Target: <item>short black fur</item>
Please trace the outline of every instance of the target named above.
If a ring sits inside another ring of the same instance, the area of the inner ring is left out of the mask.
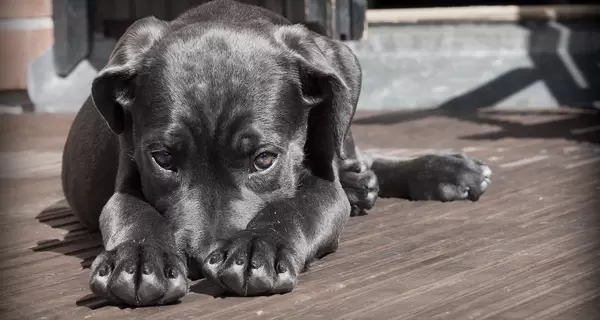
[[[490,183],[491,171],[479,161],[460,155],[431,155],[412,159],[384,158],[363,154],[354,144],[350,130],[361,88],[361,70],[357,58],[346,45],[312,32],[264,9],[227,0],[216,0],[192,9],[170,23],[151,17],[135,22],[119,41],[107,65],[94,80],[90,97],[75,118],[65,146],[62,177],[64,193],[75,214],[91,230],[101,230],[105,249],[93,262],[89,284],[94,293],[115,303],[136,306],[164,304],[178,300],[188,291],[188,279],[205,277],[236,295],[259,295],[290,292],[307,263],[336,250],[342,229],[351,214],[361,214],[373,206],[378,196],[420,200],[477,200]]]

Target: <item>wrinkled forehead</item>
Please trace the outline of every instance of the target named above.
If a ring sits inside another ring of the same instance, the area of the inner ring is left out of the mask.
[[[294,123],[302,114],[301,106],[295,106],[295,101],[299,103],[298,94],[299,88],[281,52],[266,39],[256,35],[236,33],[230,30],[215,29],[200,35],[183,33],[164,42],[145,63],[145,69],[139,80],[140,103],[146,110],[140,112],[154,115],[144,119],[168,118],[170,122],[188,122],[214,133],[223,127],[240,131],[253,131],[268,135],[293,131]],[[147,125],[157,126],[155,122]]]
[[[285,57],[282,53],[269,39],[246,30],[243,32],[232,29],[224,29],[214,28],[204,31],[202,29],[189,27],[173,34],[162,42],[146,59],[143,84],[151,85],[151,89],[156,89],[161,92],[168,92],[178,100],[194,98],[203,93],[210,93],[210,98],[221,101],[225,98],[233,99],[232,94],[236,96],[242,96],[246,99],[266,97],[257,93],[261,92],[282,90],[279,84],[283,84],[283,80],[290,76],[285,67]]]

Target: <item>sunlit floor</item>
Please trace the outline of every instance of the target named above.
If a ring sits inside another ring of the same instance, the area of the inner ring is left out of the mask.
[[[338,251],[317,263],[301,277],[297,289],[288,294],[261,298],[219,298],[220,290],[202,280],[194,284],[189,294],[178,305],[127,310],[111,306],[91,295],[87,286],[88,266],[101,249],[99,236],[86,234],[64,205],[60,182],[61,151],[72,116],[46,115],[2,116],[1,120],[0,179],[0,312],[3,319],[237,319],[496,319],[600,319],[600,246],[598,230],[600,223],[600,116],[572,111],[439,113],[428,111],[408,114],[358,115],[353,128],[357,142],[367,150],[392,155],[420,154],[434,151],[463,151],[489,164],[494,173],[492,185],[479,202],[435,203],[382,199],[367,216],[352,218],[346,229]]]

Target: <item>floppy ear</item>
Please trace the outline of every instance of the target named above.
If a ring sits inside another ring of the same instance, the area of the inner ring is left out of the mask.
[[[302,99],[305,105],[310,108],[308,120],[307,140],[305,149],[307,157],[312,164],[316,174],[331,181],[336,175],[334,161],[336,157],[345,159],[344,141],[352,119],[354,115],[360,88],[360,68],[354,55],[347,46],[309,31],[301,25],[280,26],[275,33],[275,38],[291,51],[297,66],[300,82]]]
[[[153,17],[148,17],[137,21],[130,26],[119,40],[109,59],[108,64],[99,73],[92,83],[91,94],[92,99],[97,109],[113,132],[118,135],[124,131],[125,125],[125,109],[130,106],[134,99],[135,85],[135,78],[139,71],[144,55],[167,31],[168,23]]]

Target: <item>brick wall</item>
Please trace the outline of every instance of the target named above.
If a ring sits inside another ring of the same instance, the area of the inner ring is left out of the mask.
[[[0,0],[0,90],[17,90],[26,89],[27,80],[26,75],[27,64],[53,45],[52,0]]]

